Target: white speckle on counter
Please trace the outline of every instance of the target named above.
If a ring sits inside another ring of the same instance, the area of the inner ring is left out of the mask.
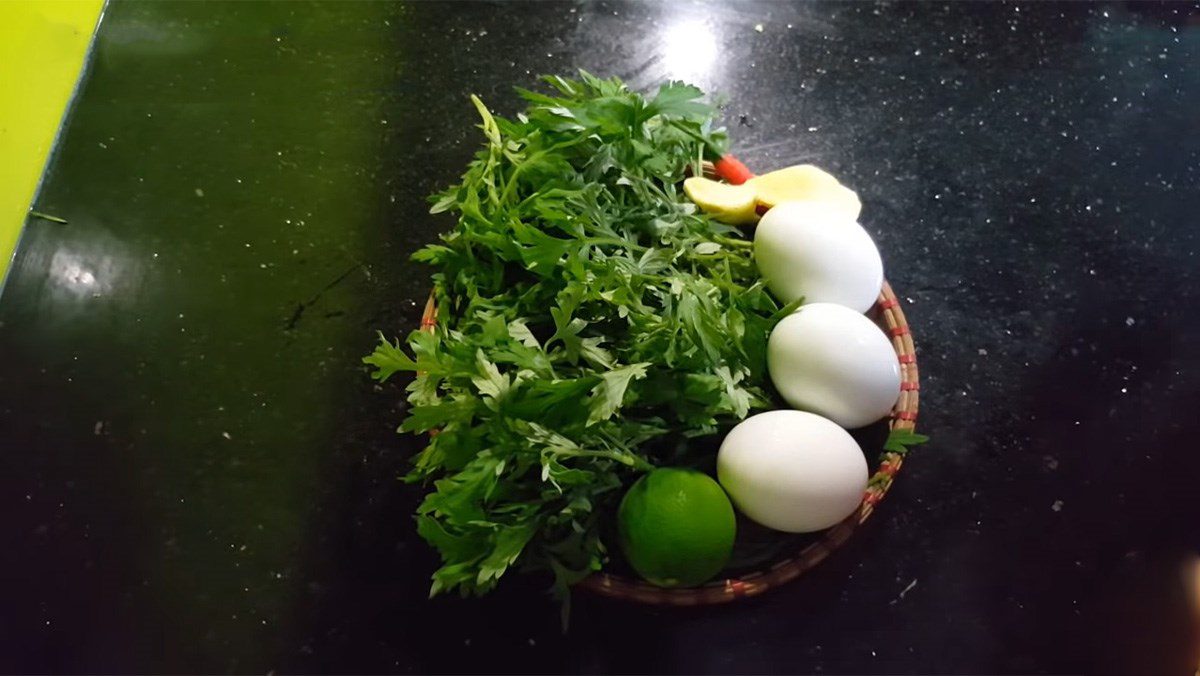
[[[222,431],[221,436],[227,440],[231,440],[232,439],[231,435],[227,432],[223,432]]]
[[[754,30],[759,33],[761,33],[765,30],[763,24],[759,23],[754,26]]]
[[[204,191],[200,188],[196,187],[198,188],[195,188],[194,192],[197,197],[204,197],[205,195]]]
[[[1125,321],[1126,325],[1131,327],[1135,325],[1136,321],[1133,317],[1127,317]]]
[[[1056,500],[1051,506],[1052,511],[1059,512],[1061,511],[1064,504],[1062,500]]]
[[[977,352],[979,353],[977,354],[981,356],[985,356],[989,355],[987,350],[983,348],[979,348]]]

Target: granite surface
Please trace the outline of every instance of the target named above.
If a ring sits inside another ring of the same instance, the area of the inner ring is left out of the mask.
[[[29,220],[0,302],[0,670],[115,672],[590,672],[1059,673],[1091,670],[1107,595],[1131,564],[1200,546],[1195,461],[1200,393],[1200,9],[1194,4],[1048,4],[172,3],[111,3],[85,79],[35,207],[69,222]],[[572,630],[564,636],[542,581],[514,577],[487,599],[426,598],[434,557],[415,536],[410,515],[418,496],[396,481],[417,443],[392,432],[403,411],[398,387],[373,387],[359,362],[380,329],[399,335],[416,325],[428,279],[408,255],[449,225],[427,214],[424,196],[454,179],[480,139],[467,95],[475,92],[502,114],[518,108],[510,87],[579,68],[621,76],[640,89],[679,77],[725,96],[723,115],[739,157],[758,169],[808,161],[827,167],[855,189],[916,336],[922,370],[921,428],[935,441],[914,453],[868,528],[813,573],[763,597],[720,608],[666,611],[576,595]]]

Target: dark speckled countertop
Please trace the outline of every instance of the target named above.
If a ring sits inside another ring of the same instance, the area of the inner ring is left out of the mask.
[[[1200,546],[1196,446],[1200,430],[1200,11],[1195,4],[871,4],[113,3],[35,208],[70,222],[29,221],[0,301],[0,671],[105,672],[597,672],[1064,673],[1092,670],[1120,626],[1105,619],[1131,580],[1148,581],[1156,562]],[[935,442],[915,452],[867,530],[816,571],[770,595],[725,607],[673,612],[577,596],[572,631],[564,636],[540,581],[515,578],[485,600],[425,599],[434,557],[415,537],[410,516],[416,497],[395,480],[415,442],[394,434],[401,392],[372,386],[359,363],[379,328],[400,334],[417,323],[428,274],[407,256],[448,224],[427,215],[424,196],[454,179],[478,141],[469,92],[506,114],[519,105],[509,87],[579,67],[645,87],[679,76],[727,97],[723,112],[738,154],[754,168],[814,161],[853,185],[916,334],[923,374],[921,427]],[[1168,654],[1167,634],[1154,633],[1143,650]]]

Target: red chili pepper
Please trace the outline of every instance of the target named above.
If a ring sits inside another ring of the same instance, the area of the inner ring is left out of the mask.
[[[714,170],[717,175],[729,183],[736,185],[741,185],[754,176],[754,175],[742,162],[733,156],[728,154],[723,156],[714,163]]]

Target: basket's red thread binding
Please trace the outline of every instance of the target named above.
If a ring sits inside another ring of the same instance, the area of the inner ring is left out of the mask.
[[[903,354],[899,355],[898,359],[901,364],[913,364],[916,360],[915,355],[911,354]]]
[[[908,411],[901,411],[896,414],[896,418],[900,420],[909,421],[915,421],[917,417],[916,413]]]
[[[908,334],[910,330],[906,324],[905,326],[898,326],[890,329],[889,332],[891,336],[895,337],[899,337]]]
[[[901,383],[900,391],[912,391],[919,390],[919,383],[915,382],[906,381]]]
[[[885,310],[897,307],[899,303],[898,299],[890,298],[891,299],[886,299],[879,302],[878,305],[880,309]]]
[[[748,589],[747,584],[741,580],[727,579],[725,586],[726,591],[736,597],[740,597],[745,595]]]

